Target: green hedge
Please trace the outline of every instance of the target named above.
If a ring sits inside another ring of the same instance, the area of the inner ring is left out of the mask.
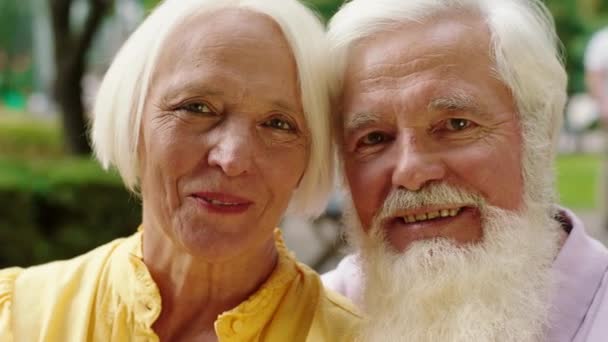
[[[126,192],[118,176],[103,172],[93,160],[65,158],[57,160],[28,160],[2,156],[0,160],[0,244],[0,268],[17,265],[26,266],[75,256],[120,236],[125,236],[134,232],[141,220],[141,211],[139,199]]]
[[[4,108],[0,108],[0,156],[9,156],[21,158],[58,158],[64,155],[62,137],[62,132],[57,121],[35,119],[23,113],[15,112],[9,112]]]

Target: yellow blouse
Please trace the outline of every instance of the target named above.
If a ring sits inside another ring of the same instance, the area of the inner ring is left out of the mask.
[[[60,342],[85,341],[159,341],[158,337],[151,328],[161,311],[161,296],[142,259],[141,231],[129,237],[115,240],[88,253],[67,261],[60,261],[25,269],[15,268],[0,270],[0,341],[45,341]],[[355,308],[341,296],[323,288],[318,275],[306,266],[297,262],[284,245],[277,230],[276,239],[279,255],[277,266],[263,286],[247,300],[235,308],[220,315],[215,323],[215,329],[220,341],[353,341],[350,335],[361,318]]]

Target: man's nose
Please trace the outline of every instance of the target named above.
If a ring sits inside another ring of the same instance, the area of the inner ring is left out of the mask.
[[[238,123],[227,124],[225,128],[214,137],[208,156],[208,164],[211,166],[218,166],[228,177],[234,177],[245,174],[250,173],[252,168],[255,149],[255,142],[248,126],[244,122]]]
[[[401,139],[399,149],[400,147],[396,166],[393,172],[392,181],[394,186],[411,191],[416,191],[422,188],[428,183],[443,179],[446,175],[446,167],[437,151],[436,153],[422,142],[418,141],[415,137],[409,136]]]

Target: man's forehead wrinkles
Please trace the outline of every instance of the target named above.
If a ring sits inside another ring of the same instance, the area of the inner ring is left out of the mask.
[[[442,73],[450,70],[458,66],[453,63],[446,63],[434,61],[432,62],[424,62],[416,61],[408,64],[388,64],[383,70],[379,67],[371,70],[364,70],[359,72],[357,76],[362,80],[378,77],[393,77],[397,78],[403,76],[423,73],[427,71],[437,71]]]
[[[399,92],[407,90],[409,88],[418,86],[432,82],[441,82],[446,81],[453,77],[449,73],[450,69],[457,67],[451,63],[444,65],[438,65],[406,74],[378,75],[350,83],[347,87],[348,91],[360,94],[369,94],[380,91],[395,91]],[[436,75],[440,75],[439,79]]]
[[[380,61],[358,66],[360,71],[354,72],[354,79],[363,80],[380,76],[393,75],[393,76],[406,75],[415,72],[415,71],[429,68],[435,64],[439,64],[438,59],[444,55],[438,54],[429,54],[413,58],[406,54],[389,57],[393,62],[386,61],[387,57],[383,56]]]
[[[242,50],[246,50],[250,48],[250,46],[235,45],[235,41],[227,42],[220,40],[222,39],[218,39],[207,42],[196,47],[196,50],[203,51],[210,49],[227,49]],[[286,45],[273,40],[261,41],[253,37],[245,37],[238,37],[233,39],[241,43],[254,44],[259,47],[278,47]]]

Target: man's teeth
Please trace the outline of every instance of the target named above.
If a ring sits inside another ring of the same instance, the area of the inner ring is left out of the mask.
[[[459,214],[462,208],[458,208],[456,209],[444,209],[420,214],[403,216],[403,220],[407,223],[412,223],[430,220],[435,219],[441,217],[443,218],[448,217],[453,217]]]

